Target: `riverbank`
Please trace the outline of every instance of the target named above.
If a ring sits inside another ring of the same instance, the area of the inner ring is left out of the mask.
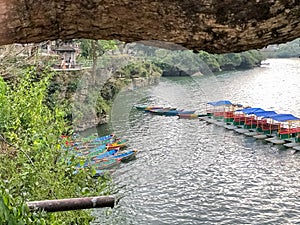
[[[99,125],[108,123],[110,115],[111,106],[116,95],[123,90],[134,90],[143,87],[157,84],[161,75],[161,70],[153,65],[151,66],[151,70],[149,70],[149,63],[140,63],[136,62],[133,66],[129,64],[125,67],[117,68],[113,71],[110,69],[113,67],[108,66],[104,68],[99,67],[94,72],[92,68],[86,68],[79,71],[63,71],[57,72],[51,84],[50,91],[49,89],[50,102],[55,102],[65,106],[68,114],[67,118],[74,131],[80,132]],[[117,64],[117,60],[113,60],[113,64]]]

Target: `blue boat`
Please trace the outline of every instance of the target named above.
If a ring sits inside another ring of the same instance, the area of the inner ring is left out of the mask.
[[[128,161],[134,158],[136,155],[138,151],[139,150],[128,150],[128,151],[114,155],[113,154],[113,158],[121,160],[123,162]]]
[[[103,160],[98,162],[94,161],[93,166],[95,166],[96,170],[102,170],[115,167],[120,165],[121,161],[118,159],[110,158],[112,159],[103,159]]]
[[[168,116],[176,116],[180,114],[194,114],[195,112],[195,110],[190,111],[186,110],[171,110],[173,111],[166,112],[165,115]]]
[[[107,148],[99,148],[101,149],[91,152],[89,152],[84,155],[81,155],[87,158],[91,158],[99,155],[107,151]]]
[[[168,111],[167,111],[163,113],[163,115],[168,116],[175,116],[180,112],[184,110],[181,110],[173,109]]]
[[[82,150],[76,154],[79,156],[85,156],[93,154],[98,153],[98,154],[104,152],[107,148],[106,149],[106,144],[102,145],[101,145],[91,149],[86,149]]]
[[[106,152],[92,158],[93,161],[102,160],[100,159],[108,158],[116,154],[119,150],[120,149],[113,149],[111,150],[110,150]]]
[[[90,160],[86,161],[83,165],[78,165],[77,167],[78,169],[85,168],[92,166],[97,169],[101,170],[109,168],[111,168],[120,164],[121,160],[110,157],[111,158],[105,158],[98,160]]]
[[[113,134],[110,135],[103,136],[101,137],[97,137],[89,138],[79,141],[74,142],[73,141],[71,149],[72,148],[76,150],[83,150],[91,148],[93,148],[96,146],[105,144],[114,142],[114,139],[115,135]]]
[[[177,109],[175,108],[159,108],[157,109],[153,109],[149,110],[150,113],[158,115],[166,115],[166,112],[172,111]]]
[[[111,135],[101,136],[103,137],[98,137],[92,140],[91,142],[97,142],[102,141],[109,140],[115,137],[115,135],[113,134],[109,134]]]

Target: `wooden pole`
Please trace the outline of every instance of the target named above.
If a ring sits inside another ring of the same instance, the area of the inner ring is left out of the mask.
[[[28,202],[27,205],[31,210],[43,210],[49,212],[56,212],[60,211],[77,210],[81,209],[100,208],[109,207],[113,208],[115,204],[115,200],[114,197],[110,196],[99,196],[97,197],[92,197],[76,198],[64,199],[52,200],[48,200],[36,201]]]

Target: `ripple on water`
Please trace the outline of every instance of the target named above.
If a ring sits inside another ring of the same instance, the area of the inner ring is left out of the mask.
[[[121,122],[116,120],[118,131],[129,139],[130,145],[140,150],[136,160],[122,165],[112,176],[118,190],[118,195],[123,196],[118,207],[107,217],[100,216],[102,210],[98,211],[99,215],[98,224],[225,224],[299,224],[300,202],[299,193],[300,159],[299,155],[292,155],[289,150],[258,141],[251,137],[247,137],[198,120],[179,120],[174,117],[156,116],[133,110],[129,113],[130,120]],[[281,110],[287,109],[299,113],[300,105],[294,102],[299,101],[294,91],[299,89],[300,77],[292,73],[287,75],[285,63],[291,64],[292,72],[300,70],[300,61],[271,61],[271,65],[279,65],[275,69],[259,68],[250,71],[233,73],[216,77],[214,83],[219,81],[223,84],[214,89],[225,93],[228,98],[243,103]],[[188,108],[204,101],[203,90],[207,90],[213,79],[195,78],[197,80],[172,80],[164,79],[162,83],[146,92],[152,96],[151,101],[157,99],[157,103],[162,103]],[[131,98],[134,105],[144,96],[140,93],[133,97],[128,94],[124,96],[127,100]],[[277,86],[281,82],[289,85],[292,90],[286,90],[284,85]],[[289,94],[289,99],[295,99],[291,103],[284,98],[285,93]],[[187,101],[190,92],[193,97],[191,101]],[[261,87],[258,93],[257,88],[257,83]],[[179,97],[175,95],[181,93]]]

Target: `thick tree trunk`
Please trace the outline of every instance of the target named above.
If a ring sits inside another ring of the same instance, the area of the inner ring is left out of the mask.
[[[80,38],[101,39],[116,39],[127,42],[132,42],[142,40],[158,40],[176,43],[190,49],[205,50],[212,53],[232,52],[264,47],[269,44],[287,42],[300,36],[300,11],[299,0],[202,0],[82,0],[1,0],[0,5],[0,45],[18,42],[19,43],[39,42],[47,40]],[[155,45],[160,44],[156,41]]]

